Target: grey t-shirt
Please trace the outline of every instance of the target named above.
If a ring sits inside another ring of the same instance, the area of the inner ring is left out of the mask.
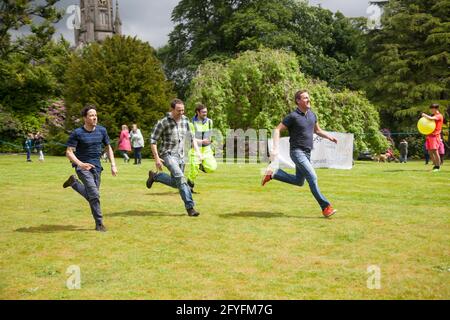
[[[313,148],[313,136],[315,124],[317,123],[317,118],[314,112],[309,110],[305,113],[302,112],[297,108],[283,119],[282,123],[288,128],[290,139],[290,149],[300,149],[306,151],[311,151]]]

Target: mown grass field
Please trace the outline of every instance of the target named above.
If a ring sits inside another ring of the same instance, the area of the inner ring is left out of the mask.
[[[177,191],[156,183],[150,191],[145,186],[147,171],[155,165],[146,159],[142,166],[124,165],[119,158],[119,177],[112,178],[107,167],[102,176],[101,200],[108,233],[93,232],[94,225],[87,203],[71,189],[62,189],[62,183],[73,172],[66,157],[47,157],[45,163],[25,163],[25,156],[0,156],[0,299],[450,299],[450,163],[444,165],[440,173],[430,173],[431,167],[417,161],[405,164],[391,163],[357,162],[351,171],[317,169],[321,190],[339,211],[332,219],[324,219],[307,186],[300,188],[272,181],[265,188],[260,187],[261,169],[264,165],[220,165],[216,173],[199,177],[194,198],[201,215],[197,218],[188,217]],[[67,267],[78,265],[81,271],[81,290],[70,290],[66,287]],[[367,268],[372,265],[378,266],[381,272],[380,289],[369,289]]]

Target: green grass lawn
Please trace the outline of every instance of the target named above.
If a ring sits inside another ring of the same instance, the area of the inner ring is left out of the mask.
[[[196,186],[198,193],[194,198],[201,215],[197,218],[188,217],[177,191],[156,183],[150,191],[145,186],[147,171],[155,165],[146,159],[140,167],[118,161],[120,176],[113,178],[106,166],[102,178],[101,199],[107,233],[96,233],[87,202],[71,189],[63,189],[62,184],[73,171],[65,157],[47,157],[45,163],[25,163],[25,156],[0,156],[0,299],[450,299],[450,163],[443,166],[441,172],[433,173],[422,162],[394,163],[357,162],[352,170],[317,169],[321,190],[339,211],[332,219],[324,219],[307,186],[300,188],[273,181],[263,188],[259,185],[262,165],[222,164],[216,173],[208,175],[201,173]],[[77,265],[81,270],[81,290],[70,290],[66,287],[67,267]],[[369,289],[367,267],[377,265],[381,272],[381,289]]]

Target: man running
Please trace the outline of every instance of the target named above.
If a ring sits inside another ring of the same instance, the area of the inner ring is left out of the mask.
[[[190,124],[191,132],[195,133],[195,139],[201,144],[200,151],[202,155],[202,161],[197,157],[193,148],[189,152],[189,165],[190,169],[188,177],[188,184],[191,188],[192,192],[194,187],[196,179],[200,171],[207,173],[213,173],[217,168],[217,164],[212,147],[212,143],[211,139],[212,133],[213,123],[211,119],[207,117],[208,112],[207,107],[202,104],[197,105],[195,110],[196,114]]]
[[[179,99],[174,99],[171,103],[171,112],[157,123],[151,136],[151,148],[156,164],[157,170],[162,171],[164,164],[170,172],[170,177],[167,173],[149,171],[149,176],[146,183],[147,188],[151,188],[154,182],[159,182],[164,184],[173,188],[177,188],[184,203],[188,216],[197,217],[200,213],[194,209],[195,204],[193,200],[191,190],[184,175],[184,170],[185,164],[184,160],[185,150],[185,138],[190,137],[192,142],[194,138],[190,130],[188,118],[184,114],[185,109],[184,102]],[[201,158],[197,144],[193,143],[197,155]],[[162,142],[160,152],[158,152],[157,143],[159,139]]]
[[[110,144],[110,140],[106,128],[97,124],[97,114],[95,105],[89,104],[83,108],[81,112],[84,122],[83,126],[74,130],[69,137],[67,144],[66,155],[72,163],[72,165],[75,169],[78,180],[75,175],[71,175],[63,185],[64,188],[71,187],[88,201],[96,224],[95,231],[105,232],[106,228],[103,223],[103,218],[100,205],[100,195],[99,191],[100,185],[102,168],[100,160],[104,146],[106,146],[111,165],[111,172],[114,177],[118,173],[115,163],[114,154]]]
[[[296,167],[296,175],[289,174],[280,169],[275,171],[269,165],[262,180],[262,187],[272,179],[299,186],[303,186],[306,178],[312,193],[322,210],[322,214],[326,217],[330,217],[338,211],[332,207],[330,203],[320,191],[317,180],[317,176],[310,160],[311,154],[313,147],[313,133],[314,133],[337,144],[337,139],[323,131],[319,126],[316,115],[311,109],[309,94],[306,90],[300,90],[295,94],[296,110],[292,112],[274,129],[273,144],[273,149],[271,155],[272,160],[276,159],[278,155],[278,149],[281,131],[288,130],[290,138],[290,156]]]

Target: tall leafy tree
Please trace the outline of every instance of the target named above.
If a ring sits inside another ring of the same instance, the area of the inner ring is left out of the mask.
[[[79,110],[87,103],[93,103],[98,107],[102,124],[107,126],[112,135],[118,134],[121,125],[136,122],[145,129],[149,130],[155,123],[169,108],[169,101],[174,96],[171,83],[166,80],[162,69],[161,62],[155,57],[155,51],[150,45],[135,38],[118,36],[114,36],[105,40],[102,44],[93,43],[88,46],[78,55],[74,56],[68,67],[64,95],[67,105],[68,117],[79,118]],[[74,123],[69,123],[68,126],[74,126]]]
[[[374,106],[360,93],[347,90],[336,92],[329,88],[324,82],[311,80],[299,71],[298,59],[293,53],[277,50],[264,49],[259,51],[248,51],[224,64],[213,62],[206,62],[201,65],[191,84],[189,98],[187,102],[188,110],[193,110],[196,103],[204,103],[208,108],[210,115],[215,122],[215,126],[224,132],[228,129],[265,129],[270,130],[280,123],[283,117],[295,108],[293,97],[296,91],[303,88],[309,89],[314,109],[317,113],[322,127],[327,130],[354,133],[356,150],[372,149],[378,152],[386,150],[387,142],[379,130],[379,116]]]
[[[0,119],[0,134],[2,139],[17,144],[26,132],[40,130],[46,118],[40,112],[45,112],[49,99],[58,97],[61,93],[62,80],[67,58],[69,54],[69,44],[62,39],[58,42],[50,41],[55,31],[53,24],[62,17],[62,13],[57,10],[55,5],[59,0],[34,1],[26,0],[0,0],[0,108],[2,115]],[[30,32],[12,39],[12,31],[21,32],[28,27]]]
[[[385,124],[395,129],[414,126],[415,120],[422,110],[426,110],[430,102],[440,102],[444,105],[448,105],[450,82],[449,55],[448,50],[450,43],[450,3],[445,0],[392,0],[386,5],[382,22],[383,28],[372,32],[368,50],[368,61],[371,61],[372,75],[366,82],[366,89],[371,99],[381,106],[381,110]]]
[[[28,54],[32,51],[37,54],[40,48],[44,46],[51,38],[55,31],[53,24],[62,18],[63,13],[57,10],[54,5],[60,0],[47,0],[43,1],[37,0],[0,0],[0,57],[5,58],[12,52],[27,52]],[[29,26],[33,35],[32,37],[22,37],[15,41],[11,41],[11,31],[25,27]]]
[[[328,10],[309,6],[306,1],[284,0],[181,0],[172,13],[172,19],[175,24],[174,30],[170,33],[168,45],[159,51],[168,75],[174,80],[178,91],[183,95],[198,66],[205,60],[219,62],[234,57],[237,53],[264,47],[294,51],[298,56],[303,71],[310,76],[322,79],[337,87],[351,86],[350,74],[359,66],[352,61],[361,53],[362,35],[360,24],[345,17],[341,13],[334,14]]]
[[[6,59],[0,59],[0,140],[6,141],[20,147],[13,149],[3,149],[9,145],[2,144],[0,148],[4,151],[19,151],[23,137],[29,132],[42,131],[46,118],[46,112],[51,100],[56,99],[62,95],[63,75],[70,56],[69,43],[63,40],[59,41],[51,41],[41,48],[38,59],[30,59],[29,54],[16,53],[10,53]]]
[[[15,113],[28,114],[37,114],[46,104],[48,99],[62,96],[63,76],[70,54],[68,41],[60,40],[59,42],[51,41],[41,48],[39,55],[39,59],[34,59],[26,54],[22,54],[14,53],[9,55],[8,59],[0,59],[0,102],[6,110],[14,111]]]

